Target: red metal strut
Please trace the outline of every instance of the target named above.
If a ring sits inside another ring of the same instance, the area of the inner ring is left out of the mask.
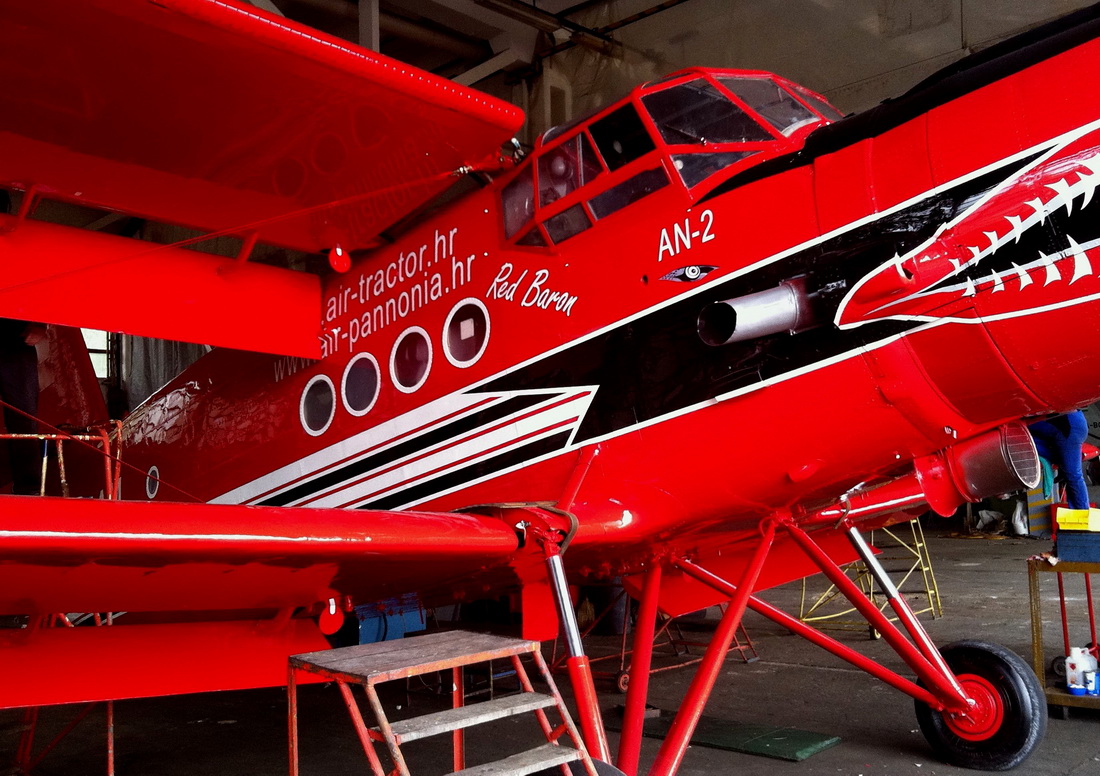
[[[643,732],[645,705],[648,693],[653,646],[655,635],[658,597],[662,574],[661,563],[655,562],[646,573],[641,600],[636,620],[630,674],[618,754],[617,766],[627,776],[636,776]]]
[[[763,523],[763,536],[748,566],[745,570],[735,595],[718,625],[677,714],[650,771],[650,776],[671,776],[680,765],[713,687],[737,629],[740,625],[752,591],[766,560],[774,539],[776,523],[769,519]]]

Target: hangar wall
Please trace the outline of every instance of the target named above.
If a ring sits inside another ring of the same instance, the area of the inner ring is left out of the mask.
[[[844,112],[859,112],[901,93],[930,74],[973,51],[1092,3],[1077,0],[748,0],[690,0],[613,33],[623,45],[621,60],[576,47],[544,61],[544,74],[531,89],[529,106],[531,138],[551,125],[588,112],[619,97],[636,84],[693,65],[759,69],[773,71],[822,93]],[[573,18],[595,30],[653,6],[653,0],[614,0]],[[552,104],[569,105],[567,116]]]

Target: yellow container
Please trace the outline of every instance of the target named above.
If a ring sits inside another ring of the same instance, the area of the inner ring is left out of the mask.
[[[1056,509],[1056,520],[1059,528],[1068,530],[1100,532],[1100,509],[1094,508],[1077,510],[1060,507]]]

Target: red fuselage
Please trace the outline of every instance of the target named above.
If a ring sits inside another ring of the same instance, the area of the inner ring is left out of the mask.
[[[1014,418],[1070,409],[1100,398],[1096,314],[1100,265],[1092,197],[1100,142],[1093,132],[1100,105],[1071,75],[1084,78],[1098,45],[1092,41],[1003,76],[975,76],[972,89],[917,109],[903,101],[873,119],[855,117],[805,136],[826,122],[803,92],[801,110],[813,118],[788,133],[749,98],[735,104],[760,134],[722,144],[670,125],[671,88],[765,80],[764,74],[691,72],[636,91],[627,99],[545,140],[521,166],[326,281],[322,361],[215,350],[136,411],[127,422],[127,461],[160,476],[164,485],[125,477],[124,497],[315,507],[449,510],[487,502],[558,502],[587,447],[599,451],[573,505],[581,526],[570,557],[589,568],[610,557],[622,568],[654,546],[692,547],[734,539],[772,511],[820,503],[858,484],[903,473],[911,461]],[[714,345],[703,342],[701,312],[715,303],[740,300],[794,283],[807,311],[796,324]],[[688,185],[703,156],[716,170]],[[552,189],[563,165],[567,183]]]

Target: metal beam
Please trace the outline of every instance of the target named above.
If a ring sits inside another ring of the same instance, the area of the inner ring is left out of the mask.
[[[574,44],[610,55],[616,54],[621,44],[606,36],[562,17],[514,0],[473,0],[476,4],[525,24],[546,33],[551,34],[563,29],[569,32],[571,40]]]
[[[452,79],[455,83],[464,86],[471,86],[481,80],[521,60],[521,56],[510,47],[489,59],[457,76]]]
[[[676,6],[689,0],[663,0],[665,1],[644,10],[597,29],[592,32],[601,37]],[[542,55],[544,59],[580,44],[580,41],[569,40],[555,46]],[[587,4],[583,3],[570,9],[563,13],[569,13],[581,10]]]
[[[285,14],[270,0],[248,0],[251,4],[260,9],[281,17],[285,17]]]
[[[358,7],[359,42],[360,46],[376,52],[380,51],[380,0],[359,0]]]

